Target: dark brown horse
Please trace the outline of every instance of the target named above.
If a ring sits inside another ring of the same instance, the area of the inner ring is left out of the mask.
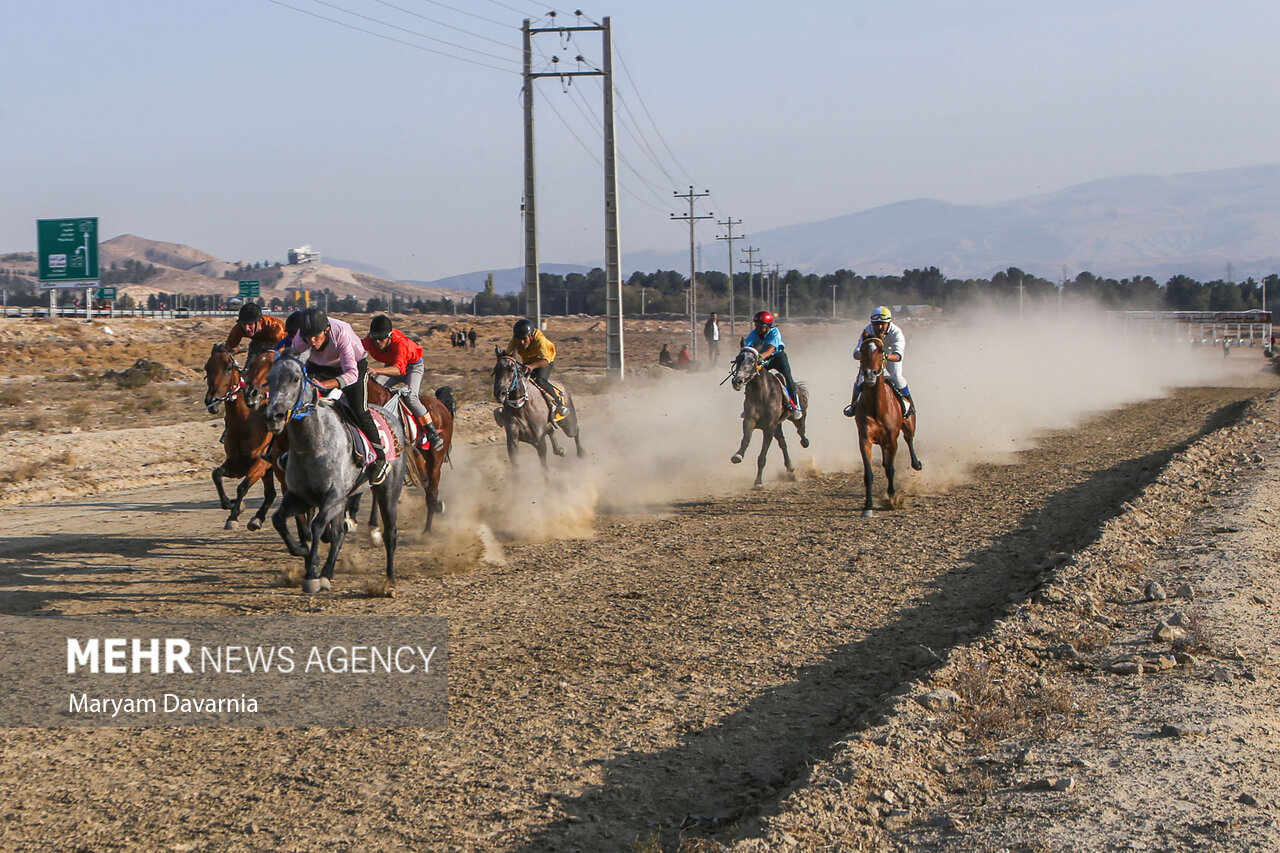
[[[277,494],[271,464],[261,457],[271,443],[271,433],[260,410],[247,402],[242,370],[237,364],[233,353],[224,345],[214,345],[204,368],[207,388],[205,406],[212,414],[224,409],[224,462],[212,470],[212,477],[219,496],[221,508],[231,511],[224,526],[228,530],[237,529],[245,495],[254,484],[262,479],[264,491],[264,502],[248,524],[248,530],[259,530]],[[233,500],[228,498],[222,482],[224,477],[241,478]]]
[[[873,485],[872,448],[877,445],[881,448],[882,461],[888,485],[888,494],[891,501],[895,495],[894,464],[900,432],[909,449],[913,470],[922,470],[922,464],[916,454],[913,444],[916,426],[916,416],[914,410],[904,419],[902,415],[902,407],[886,375],[884,342],[879,338],[867,338],[860,344],[859,359],[862,382],[858,396],[853,406],[857,425],[864,477],[865,499],[862,517],[873,517]]]
[[[515,467],[518,442],[523,441],[535,446],[545,473],[547,469],[546,446],[548,439],[556,456],[564,456],[565,452],[556,440],[555,430],[559,429],[574,440],[579,458],[586,455],[580,440],[580,430],[576,409],[568,390],[560,389],[569,412],[563,419],[553,424],[550,407],[543,392],[536,388],[530,389],[533,382],[528,378],[526,368],[514,358],[495,348],[496,360],[493,372],[495,401],[502,405],[494,411],[496,423],[505,430],[507,451],[511,465]]]
[[[787,404],[787,393],[780,377],[763,368],[758,351],[751,347],[744,347],[733,361],[729,378],[735,391],[746,388],[743,413],[743,436],[739,450],[730,458],[734,464],[741,463],[752,438],[753,431],[759,429],[763,434],[763,442],[757,461],[757,472],[754,484],[756,488],[762,487],[762,476],[771,442],[776,440],[783,453],[786,470],[793,473],[794,468],[782,430],[783,423],[789,420],[790,410]],[[807,390],[804,385],[796,384],[803,415],[792,422],[801,438],[801,446],[807,448],[811,444],[805,433],[808,404]]]
[[[408,462],[424,489],[427,511],[423,533],[429,533],[436,513],[444,511],[444,503],[438,498],[443,465],[450,452],[454,430],[454,417],[455,405],[451,388],[444,386],[435,391],[435,396],[419,395],[420,400],[430,415],[444,444],[441,450],[433,451],[428,447],[422,447],[415,443],[412,449],[405,452]],[[394,411],[396,404],[391,401],[401,395],[370,379],[368,386],[368,399],[371,404],[382,405]],[[401,410],[407,433],[414,429],[419,429],[406,405],[402,405]],[[377,526],[377,505],[375,501],[370,521],[371,530]]]

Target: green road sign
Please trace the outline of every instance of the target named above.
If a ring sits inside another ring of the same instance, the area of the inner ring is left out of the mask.
[[[97,288],[95,298],[101,301],[115,300],[117,295],[117,288],[113,286],[105,286]]]
[[[37,220],[39,268],[39,281],[53,284],[92,281],[99,278],[97,217],[72,219]]]
[[[260,281],[256,280],[245,280],[239,282],[239,298],[258,298],[260,295]]]

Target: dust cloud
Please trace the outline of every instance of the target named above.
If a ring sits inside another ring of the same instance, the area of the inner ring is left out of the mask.
[[[937,492],[962,481],[975,464],[1011,462],[1045,431],[1068,428],[1094,413],[1163,395],[1182,386],[1260,384],[1267,365],[1260,348],[1238,348],[1226,359],[1219,349],[1153,338],[1108,322],[1102,311],[1020,317],[991,311],[942,323],[902,322],[908,345],[903,369],[920,411],[916,447],[925,470],[911,472],[903,444],[898,466],[900,487],[911,493]],[[559,435],[566,458],[549,457],[551,474],[544,480],[534,449],[521,443],[517,470],[508,468],[504,445],[458,446],[443,489],[450,511],[438,521],[461,550],[475,552],[478,531],[491,531],[501,540],[539,541],[590,536],[597,515],[618,512],[662,512],[671,502],[748,491],[752,484],[762,434],[755,432],[742,464],[730,464],[741,439],[742,394],[722,382],[735,351],[727,345],[718,364],[693,372],[668,372],[632,377],[606,394],[579,401],[585,459],[576,458],[573,440]],[[843,416],[856,374],[855,348],[863,324],[782,324],[794,374],[809,390],[807,433],[813,445],[804,450],[792,424],[783,427],[798,476],[849,472],[851,514],[861,506],[861,467],[855,422]],[[762,500],[770,500],[769,485],[786,477],[780,448],[769,449]],[[883,489],[878,452],[874,452],[878,485]]]

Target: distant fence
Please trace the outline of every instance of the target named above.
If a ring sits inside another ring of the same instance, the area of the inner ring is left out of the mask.
[[[1270,349],[1272,332],[1271,312],[1256,309],[1242,312],[1156,311],[1108,311],[1109,319],[1124,324],[1130,332],[1152,338],[1166,339],[1206,345],[1257,346]]]

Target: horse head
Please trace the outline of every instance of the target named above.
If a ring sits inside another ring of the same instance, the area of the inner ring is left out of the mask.
[[[274,362],[267,375],[268,399],[265,415],[269,429],[276,434],[282,433],[291,418],[304,415],[314,409],[318,394],[312,386],[306,372],[305,363],[295,354],[287,352]]]
[[[243,386],[240,368],[236,363],[233,352],[222,344],[214,345],[204,368],[207,390],[204,401],[206,409],[214,414],[218,413],[222,403],[232,399],[240,392]]]
[[[735,391],[741,390],[744,386],[758,375],[762,368],[762,362],[759,352],[752,347],[743,347],[732,363],[730,375],[731,385]]]
[[[518,408],[527,401],[527,391],[523,378],[523,366],[513,357],[495,347],[496,361],[493,371],[494,384],[493,393],[495,401],[504,405]]]
[[[245,401],[252,408],[257,408],[265,403],[268,398],[267,376],[275,360],[276,354],[274,350],[268,350],[259,353],[255,358],[246,365],[243,374]]]
[[[886,364],[884,344],[882,338],[870,337],[863,340],[860,345],[858,355],[860,368],[863,378],[864,387],[873,386],[884,373]]]

